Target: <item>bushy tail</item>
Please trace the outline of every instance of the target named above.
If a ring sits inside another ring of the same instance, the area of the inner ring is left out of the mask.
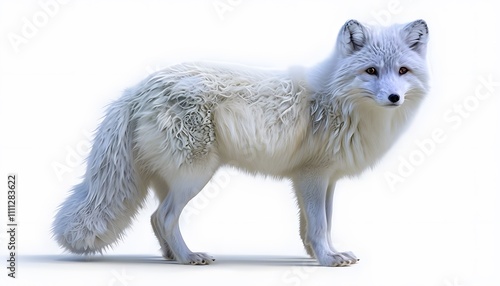
[[[98,130],[87,163],[87,168],[85,176],[82,182],[74,187],[71,194],[61,206],[55,218],[53,225],[54,237],[61,246],[74,253],[89,254],[100,252],[111,245],[119,239],[143,203],[147,191],[142,183],[134,162],[133,147],[133,137],[134,127],[131,118],[131,108],[125,101],[117,101],[109,107],[105,117]]]

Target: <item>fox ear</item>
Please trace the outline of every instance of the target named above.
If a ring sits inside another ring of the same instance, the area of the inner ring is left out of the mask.
[[[426,48],[428,40],[428,26],[424,20],[417,20],[410,23],[405,26],[402,31],[403,33],[403,37],[406,42],[412,50],[414,50],[420,54],[425,55]]]
[[[359,50],[365,45],[367,40],[366,36],[367,32],[366,28],[356,20],[350,20],[345,23],[340,32],[338,42],[340,48],[344,54],[350,54]]]

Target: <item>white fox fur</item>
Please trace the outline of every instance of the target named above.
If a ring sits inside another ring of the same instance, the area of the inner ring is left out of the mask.
[[[53,227],[55,238],[62,247],[74,253],[89,254],[100,252],[115,243],[141,207],[150,187],[161,202],[150,220],[165,258],[193,264],[209,264],[213,259],[208,254],[191,252],[184,242],[179,229],[179,217],[184,207],[205,185],[220,166],[231,165],[252,173],[259,173],[292,180],[300,211],[300,234],[307,252],[325,266],[339,266],[355,263],[359,260],[350,252],[337,252],[330,239],[331,227],[332,199],[336,181],[342,177],[356,175],[374,164],[389,149],[414,115],[428,89],[428,82],[425,56],[428,31],[426,23],[420,20],[407,24],[375,29],[367,27],[351,19],[341,28],[333,55],[322,63],[310,69],[294,68],[287,71],[275,71],[205,63],[190,63],[173,66],[157,72],[129,90],[108,108],[107,113],[96,134],[83,181],[75,187],[56,215]]]

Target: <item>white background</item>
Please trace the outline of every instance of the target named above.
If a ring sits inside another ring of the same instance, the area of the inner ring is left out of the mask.
[[[488,89],[483,81],[500,82],[499,57],[498,9],[493,1],[475,1],[446,4],[436,1],[386,0],[376,1],[242,1],[231,0],[179,1],[0,1],[0,187],[6,191],[7,173],[18,173],[18,280],[10,279],[2,261],[0,285],[17,285],[172,285],[228,282],[232,285],[397,285],[476,286],[499,285],[500,227],[499,84]],[[373,24],[403,23],[421,18],[426,20],[430,28],[429,59],[432,90],[413,124],[378,165],[358,178],[340,181],[335,198],[333,239],[339,249],[353,251],[361,260],[359,264],[346,268],[316,267],[306,256],[298,236],[297,212],[289,183],[245,175],[226,169],[218,173],[214,181],[189,206],[189,215],[183,214],[182,230],[189,246],[196,251],[206,251],[218,258],[214,265],[204,267],[191,267],[161,262],[157,244],[149,224],[149,217],[158,203],[152,198],[128,231],[126,238],[103,256],[88,261],[62,252],[51,238],[51,223],[57,207],[83,174],[85,157],[89,146],[89,133],[97,127],[106,105],[120,96],[122,90],[134,84],[153,71],[170,64],[193,60],[211,60],[281,68],[293,65],[311,65],[325,58],[332,49],[338,30],[350,18]],[[7,224],[6,195],[0,195],[0,223]],[[7,256],[7,236],[3,230],[0,234],[0,252],[4,262]],[[401,180],[392,185],[385,179],[388,174],[399,175]],[[442,134],[438,143],[431,135],[437,132]]]

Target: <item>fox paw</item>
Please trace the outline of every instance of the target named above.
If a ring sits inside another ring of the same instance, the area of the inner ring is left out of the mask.
[[[200,253],[202,252],[198,253],[190,253],[185,260],[183,260],[184,265],[185,264],[196,265],[207,265],[216,260],[211,256],[205,253]]]
[[[336,261],[335,262],[335,263],[331,265],[335,267],[342,266],[346,266],[357,263],[359,260],[353,253],[349,251],[350,252],[342,252],[335,254],[334,255]]]
[[[326,257],[323,259],[319,261],[321,265],[326,266],[339,267],[351,265],[356,263],[360,260],[351,252],[341,252],[339,253],[334,253],[330,254]]]

